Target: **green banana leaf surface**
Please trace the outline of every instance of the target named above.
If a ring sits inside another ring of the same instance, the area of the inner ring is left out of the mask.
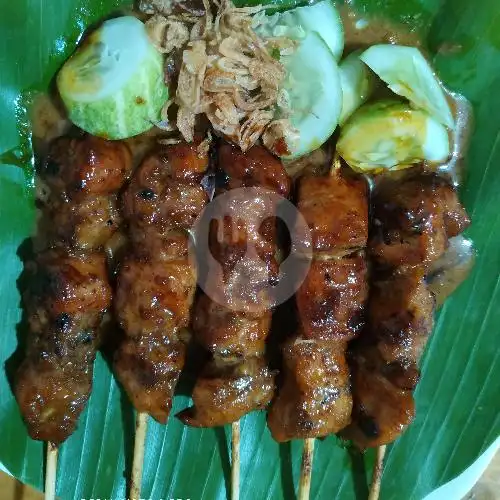
[[[500,5],[497,0],[474,2],[467,0],[351,0],[351,7],[367,16],[386,16],[421,31],[441,79],[452,89],[461,92],[474,104],[475,130],[468,156],[468,172],[460,194],[474,221],[466,235],[474,240],[478,256],[472,275],[445,304],[437,317],[436,328],[423,360],[422,379],[416,392],[417,418],[405,434],[388,449],[381,494],[383,499],[421,499],[429,492],[459,474],[475,460],[500,433],[500,91]],[[33,160],[30,151],[30,131],[23,107],[27,90],[45,90],[58,68],[75,47],[83,31],[93,23],[129,4],[119,0],[23,0],[2,3],[0,10],[0,342],[0,463],[19,479],[41,489],[43,484],[44,446],[28,437],[3,367],[17,347],[17,334],[21,313],[17,280],[22,270],[20,246],[34,229]],[[96,363],[92,396],[77,430],[61,448],[58,472],[57,493],[62,499],[99,498],[123,498],[130,467],[134,430],[134,414],[100,355]],[[149,422],[142,498],[228,499],[229,429],[195,429],[184,427],[173,417],[166,426]],[[271,439],[263,412],[246,415],[241,425],[241,499],[269,499],[294,498],[300,466],[302,443],[298,441],[280,446]],[[332,437],[316,443],[311,498],[365,498],[373,460],[373,451],[361,456]],[[172,414],[188,405],[188,397],[177,395]],[[454,50],[438,50],[447,46]]]

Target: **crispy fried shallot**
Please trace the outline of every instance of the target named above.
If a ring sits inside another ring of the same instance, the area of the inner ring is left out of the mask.
[[[284,66],[270,53],[290,54],[295,48],[295,42],[283,37],[276,37],[265,41],[257,36],[253,29],[256,21],[251,16],[264,10],[262,6],[237,8],[229,0],[215,1],[203,0],[204,12],[202,18],[189,12],[179,14],[178,1],[143,2],[147,13],[154,14],[146,23],[149,36],[159,51],[167,54],[178,48],[183,48],[182,64],[179,73],[175,97],[167,103],[162,114],[163,120],[159,126],[166,129],[167,122],[167,111],[172,103],[178,106],[176,126],[186,141],[193,141],[196,114],[206,114],[215,131],[237,144],[245,151],[251,147],[262,137],[264,144],[276,154],[286,154],[288,141],[293,141],[297,134],[287,118],[281,86],[286,74]]]

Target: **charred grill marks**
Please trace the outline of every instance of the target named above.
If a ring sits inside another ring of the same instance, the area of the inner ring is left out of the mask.
[[[115,304],[115,312],[125,335],[115,355],[114,364],[115,373],[138,411],[148,413],[163,424],[168,419],[174,390],[185,361],[185,347],[181,338],[181,331],[189,325],[191,308],[196,288],[197,270],[188,258],[188,232],[194,220],[204,208],[207,198],[200,182],[208,166],[208,156],[197,151],[197,143],[191,144],[182,143],[162,148],[145,159],[134,175],[123,197],[123,212],[128,223],[132,249],[122,264],[118,277]]]
[[[426,275],[430,265],[442,256],[448,245],[449,238],[458,235],[470,222],[453,188],[435,174],[420,174],[411,176],[399,183],[389,182],[380,186],[374,194],[373,207],[375,222],[369,245],[369,255],[375,267],[374,276],[368,307],[367,326],[360,340],[354,344],[351,352],[354,402],[353,423],[344,434],[362,448],[377,446],[391,442],[399,436],[414,418],[415,410],[412,393],[420,377],[418,363],[428,338],[432,331],[435,300],[426,283]]]
[[[296,293],[296,303],[299,320],[299,330],[283,347],[284,382],[271,407],[268,417],[268,424],[274,438],[278,441],[287,441],[291,439],[321,437],[338,431],[346,426],[350,421],[352,403],[346,354],[347,342],[357,336],[364,323],[364,307],[367,291],[366,276],[367,272],[364,254],[368,233],[368,216],[367,187],[362,179],[337,171],[326,177],[305,177],[301,179],[298,192],[298,207],[308,224],[312,234],[313,259],[307,277]]]
[[[239,215],[223,217],[211,224],[209,235],[209,246],[213,257],[222,270],[219,280],[210,286],[210,296],[202,294],[195,307],[193,326],[195,339],[213,356],[196,382],[192,395],[194,406],[183,411],[178,416],[185,424],[202,427],[222,425],[236,421],[248,412],[265,407],[271,399],[274,389],[274,374],[269,370],[265,356],[265,342],[271,326],[272,305],[267,286],[278,278],[278,264],[275,256],[276,244],[274,212],[277,207],[264,200],[249,200],[247,194],[232,192],[238,199]],[[258,186],[287,197],[290,187],[290,181],[281,163],[262,147],[254,146],[245,154],[230,145],[222,145],[219,150],[219,165],[228,177],[227,184],[228,189]],[[253,245],[257,255],[249,268],[246,255],[249,245]],[[264,222],[258,226],[252,223],[255,214],[263,215]],[[237,287],[239,282],[244,284],[243,290]]]
[[[41,206],[43,210],[42,227],[48,221],[48,238],[39,238],[35,245],[41,248],[34,261],[26,266],[31,272],[30,285],[23,297],[30,328],[26,356],[16,375],[15,395],[32,438],[59,444],[74,431],[79,417],[90,395],[94,360],[99,341],[98,330],[104,313],[111,304],[111,289],[107,279],[106,259],[101,245],[115,232],[118,223],[116,195],[131,169],[131,153],[123,143],[111,142],[88,136],[81,139],[59,139],[52,145],[48,158],[40,172],[40,180],[46,184],[47,195]],[[116,223],[108,224],[111,212]]]

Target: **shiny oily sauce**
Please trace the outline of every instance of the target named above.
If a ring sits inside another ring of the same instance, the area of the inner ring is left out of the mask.
[[[385,19],[377,18],[363,18],[345,5],[340,8],[345,34],[345,46],[344,55],[361,48],[380,43],[389,43],[419,47],[425,55],[422,44],[416,31],[409,31],[406,27],[396,25]],[[427,278],[430,288],[435,295],[437,306],[441,306],[449,295],[465,280],[474,264],[475,254],[472,241],[461,236],[450,239],[450,246],[446,253],[433,265]],[[451,155],[448,161],[438,167],[427,165],[423,167],[435,170],[459,189],[465,177],[465,161],[471,137],[473,121],[472,106],[465,97],[448,89],[441,83],[452,111],[456,125],[455,131],[450,131]],[[386,176],[404,176],[408,172],[400,171],[379,176],[375,181],[371,180],[370,185],[374,185]],[[382,94],[375,95],[374,99],[387,96],[387,90],[383,84],[380,88]],[[407,170],[412,171],[416,168],[423,168],[418,166]]]
[[[359,16],[348,4],[339,7],[344,27],[345,37],[344,56],[355,50],[365,48],[376,43],[391,43],[418,47],[426,54],[417,32],[383,18]],[[418,168],[434,169],[458,188],[462,184],[465,172],[465,159],[468,148],[472,126],[472,107],[466,98],[449,90],[443,86],[456,122],[456,129],[450,133],[452,155],[446,163],[437,167],[428,165],[416,166],[408,170],[413,171]],[[445,299],[467,276],[474,263],[474,249],[471,241],[461,236],[451,240],[449,250],[432,268],[428,278],[430,287],[436,295],[438,304],[442,304]],[[71,125],[66,118],[59,100],[47,94],[39,94],[34,100],[31,110],[33,137],[36,154],[44,155],[48,145],[53,139],[70,131]],[[287,170],[292,177],[296,177],[306,171],[317,172],[330,164],[334,150],[335,135],[322,147],[302,159],[286,164]],[[162,132],[156,129],[126,141],[133,151],[136,165]],[[386,177],[405,176],[406,171],[383,174],[369,180],[372,186]],[[392,95],[382,83],[373,100]]]

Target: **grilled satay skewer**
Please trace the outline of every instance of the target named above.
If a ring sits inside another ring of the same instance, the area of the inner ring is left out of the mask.
[[[414,418],[415,410],[412,392],[419,379],[418,362],[433,328],[434,298],[425,280],[429,266],[443,255],[448,245],[448,239],[461,233],[468,225],[470,221],[453,188],[435,174],[417,173],[400,182],[393,181],[382,184],[376,191],[373,198],[374,221],[369,244],[369,256],[374,268],[365,332],[351,349],[354,403],[352,424],[345,431],[346,437],[353,440],[360,448],[383,446],[393,441],[404,431]]]
[[[208,167],[208,151],[204,143],[181,143],[161,148],[146,158],[135,173],[123,197],[123,214],[128,223],[132,249],[121,265],[118,276],[115,306],[116,315],[125,335],[115,354],[114,370],[138,413],[130,497],[140,498],[143,453],[148,414],[161,423],[166,422],[170,412],[174,390],[184,364],[185,350],[182,335],[189,324],[191,308],[197,284],[197,268],[188,257],[189,230],[207,203],[207,196],[200,183]]]
[[[346,174],[336,162],[329,176],[305,176],[299,181],[298,207],[311,230],[313,257],[308,275],[296,293],[296,301],[299,323],[298,331],[283,347],[284,380],[268,414],[268,424],[274,439],[281,442],[299,438],[305,439],[298,499],[304,500],[309,497],[313,454],[313,439],[337,432],[350,423],[352,403],[346,354],[347,342],[358,335],[364,324],[363,313],[367,290],[367,271],[364,252],[368,235],[368,213],[367,186],[362,178]]]
[[[31,438],[48,442],[47,453],[46,498],[54,498],[55,494],[58,446],[75,430],[78,419],[90,396],[94,360],[99,342],[98,329],[104,313],[111,304],[111,289],[107,279],[106,260],[102,247],[116,230],[120,221],[116,201],[117,193],[131,170],[131,153],[124,144],[88,136],[82,139],[60,138],[53,143],[48,156],[39,173],[40,179],[44,185],[44,200],[40,200],[43,211],[39,237],[34,242],[38,252],[33,262],[27,263],[27,269],[31,275],[30,285],[23,298],[29,324],[26,356],[16,375],[15,395]]]
[[[271,400],[274,389],[274,376],[268,367],[265,357],[266,340],[271,324],[273,300],[270,284],[277,279],[279,267],[276,258],[275,193],[287,198],[290,188],[290,181],[280,161],[274,157],[263,147],[255,146],[245,153],[226,143],[219,148],[219,166],[228,178],[226,187],[231,197],[230,206],[221,206],[218,220],[210,221],[209,246],[214,259],[214,268],[209,269],[205,292],[196,303],[194,314],[193,329],[196,340],[213,356],[197,381],[192,394],[193,406],[179,413],[178,417],[186,424],[199,427],[209,427],[232,424],[232,479],[232,496],[237,499],[239,494],[239,419],[251,411],[264,408]],[[262,188],[258,195],[253,191],[234,189],[256,187]],[[251,256],[247,249],[255,250]]]

